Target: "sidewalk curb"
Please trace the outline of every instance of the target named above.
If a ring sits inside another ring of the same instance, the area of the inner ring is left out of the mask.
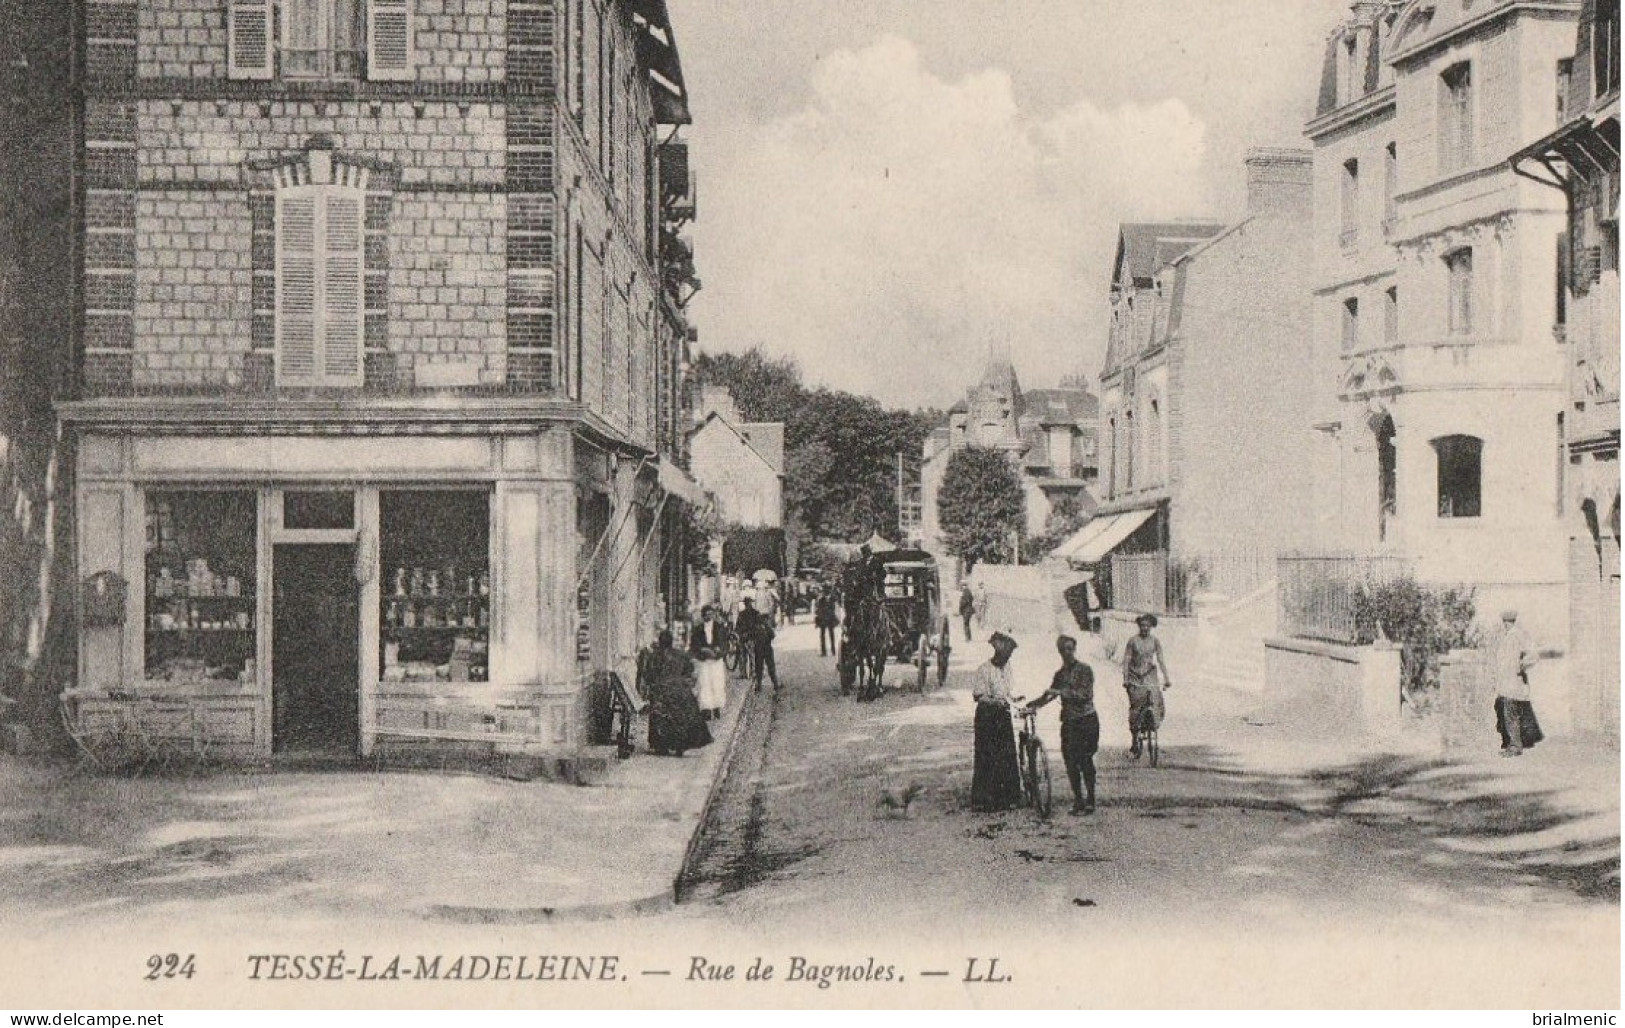
[[[737,757],[741,737],[761,695],[746,682],[736,715],[731,719],[722,757],[713,771],[679,865],[668,886],[655,893],[631,899],[577,905],[525,907],[496,907],[437,904],[421,910],[426,919],[459,924],[511,925],[610,920],[649,915],[672,909],[681,899],[681,884],[697,854],[712,807]],[[685,820],[692,813],[684,810]]]
[[[693,832],[685,848],[682,860],[672,882],[671,895],[673,904],[682,902],[683,884],[690,874],[705,836],[710,814],[739,754],[740,741],[757,705],[759,697],[770,695],[759,690],[747,687],[722,758],[717,766]]]

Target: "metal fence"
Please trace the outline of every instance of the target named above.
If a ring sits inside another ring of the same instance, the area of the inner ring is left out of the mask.
[[[1347,644],[1362,644],[1356,621],[1356,597],[1361,587],[1383,583],[1413,573],[1412,561],[1402,557],[1364,554],[1292,554],[1278,557],[1279,631],[1289,636]]]
[[[1236,600],[1273,581],[1277,571],[1274,553],[1237,550],[1218,554],[1172,555],[1162,551],[1145,554],[1113,555],[1111,563],[1112,606],[1120,610],[1177,615],[1193,614],[1195,597],[1200,593],[1217,593]]]
[[[1168,556],[1165,551],[1147,554],[1113,555],[1111,562],[1111,604],[1114,609],[1120,610],[1161,614],[1169,613],[1167,581],[1168,569]]]

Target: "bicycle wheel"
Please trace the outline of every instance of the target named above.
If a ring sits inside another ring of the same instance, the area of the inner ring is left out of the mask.
[[[743,652],[736,639],[730,638],[724,656],[725,668],[731,673],[738,673],[740,666]]]
[[[1157,767],[1159,760],[1159,751],[1158,732],[1148,714],[1146,733],[1146,749],[1149,767]]]
[[[1035,738],[1031,742],[1029,748],[1029,756],[1031,787],[1031,801],[1034,809],[1040,818],[1046,819],[1050,817],[1052,806],[1052,785],[1048,760],[1043,743]]]

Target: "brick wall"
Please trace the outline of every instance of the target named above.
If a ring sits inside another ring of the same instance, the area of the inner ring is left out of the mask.
[[[444,363],[473,363],[481,385],[502,385],[505,378],[503,316],[506,300],[504,243],[508,198],[501,195],[458,197],[439,194],[404,194],[397,197],[389,234],[391,297],[389,307],[390,347],[401,369]]]
[[[505,27],[507,0],[414,0],[413,27],[417,81],[427,83],[478,83],[503,81],[507,62]],[[224,0],[141,0],[135,22],[137,46],[129,49],[133,68],[142,79],[226,78],[227,38]],[[94,2],[89,4],[90,24],[125,26],[130,20],[128,3]],[[104,59],[111,65],[114,59],[111,53]]]
[[[365,366],[368,392],[410,391],[429,365],[461,364],[461,373],[434,377],[496,391],[552,392],[581,377],[588,406],[636,439],[652,442],[656,426],[656,275],[650,261],[646,148],[652,137],[652,106],[639,77],[629,25],[618,17],[606,26],[615,64],[614,115],[597,107],[599,53],[567,53],[570,40],[597,41],[599,7],[583,5],[581,33],[566,31],[576,6],[552,0],[414,0],[415,74],[409,82],[226,81],[226,25],[223,0],[89,0],[86,18],[94,41],[87,54],[87,203],[86,374],[91,393],[275,390],[275,166],[316,146],[372,169],[367,203]],[[580,125],[554,105],[567,69],[587,70]],[[577,237],[587,266],[569,274]]]
[[[140,256],[135,289],[133,386],[201,386],[214,384],[242,386],[242,359],[251,348],[252,284],[252,224],[245,194],[151,191],[142,192],[137,202],[136,233]]]

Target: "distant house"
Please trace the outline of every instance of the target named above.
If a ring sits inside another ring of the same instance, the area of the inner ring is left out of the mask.
[[[1112,291],[1114,318],[1102,381],[1106,447],[1102,512],[1076,547],[1062,546],[1063,555],[1077,563],[1095,563],[1118,553],[1169,562],[1163,576],[1148,570],[1133,583],[1114,573],[1114,604],[1132,609],[1184,610],[1198,588],[1239,596],[1272,577],[1274,553],[1309,538],[1310,415],[1314,367],[1305,341],[1309,328],[1308,270],[1313,254],[1305,231],[1312,209],[1310,152],[1261,148],[1246,157],[1247,205],[1245,217],[1229,225],[1189,223],[1123,225]]]
[[[1043,534],[1051,512],[1064,500],[1074,501],[1085,514],[1093,510],[1095,502],[1088,488],[1095,479],[1099,400],[1081,384],[1023,392],[1009,358],[996,352],[990,354],[983,376],[950,411],[947,422],[928,435],[923,447],[921,541],[925,549],[942,552],[942,535],[937,509],[937,497],[950,455],[956,450],[975,446],[1005,451],[1019,471],[1026,498],[1026,530],[1029,535]]]
[[[697,410],[699,420],[691,441],[691,465],[694,478],[715,497],[717,513],[728,523],[745,528],[782,528],[785,449],[783,422],[744,422],[731,395],[724,387],[709,386],[704,389]]]

